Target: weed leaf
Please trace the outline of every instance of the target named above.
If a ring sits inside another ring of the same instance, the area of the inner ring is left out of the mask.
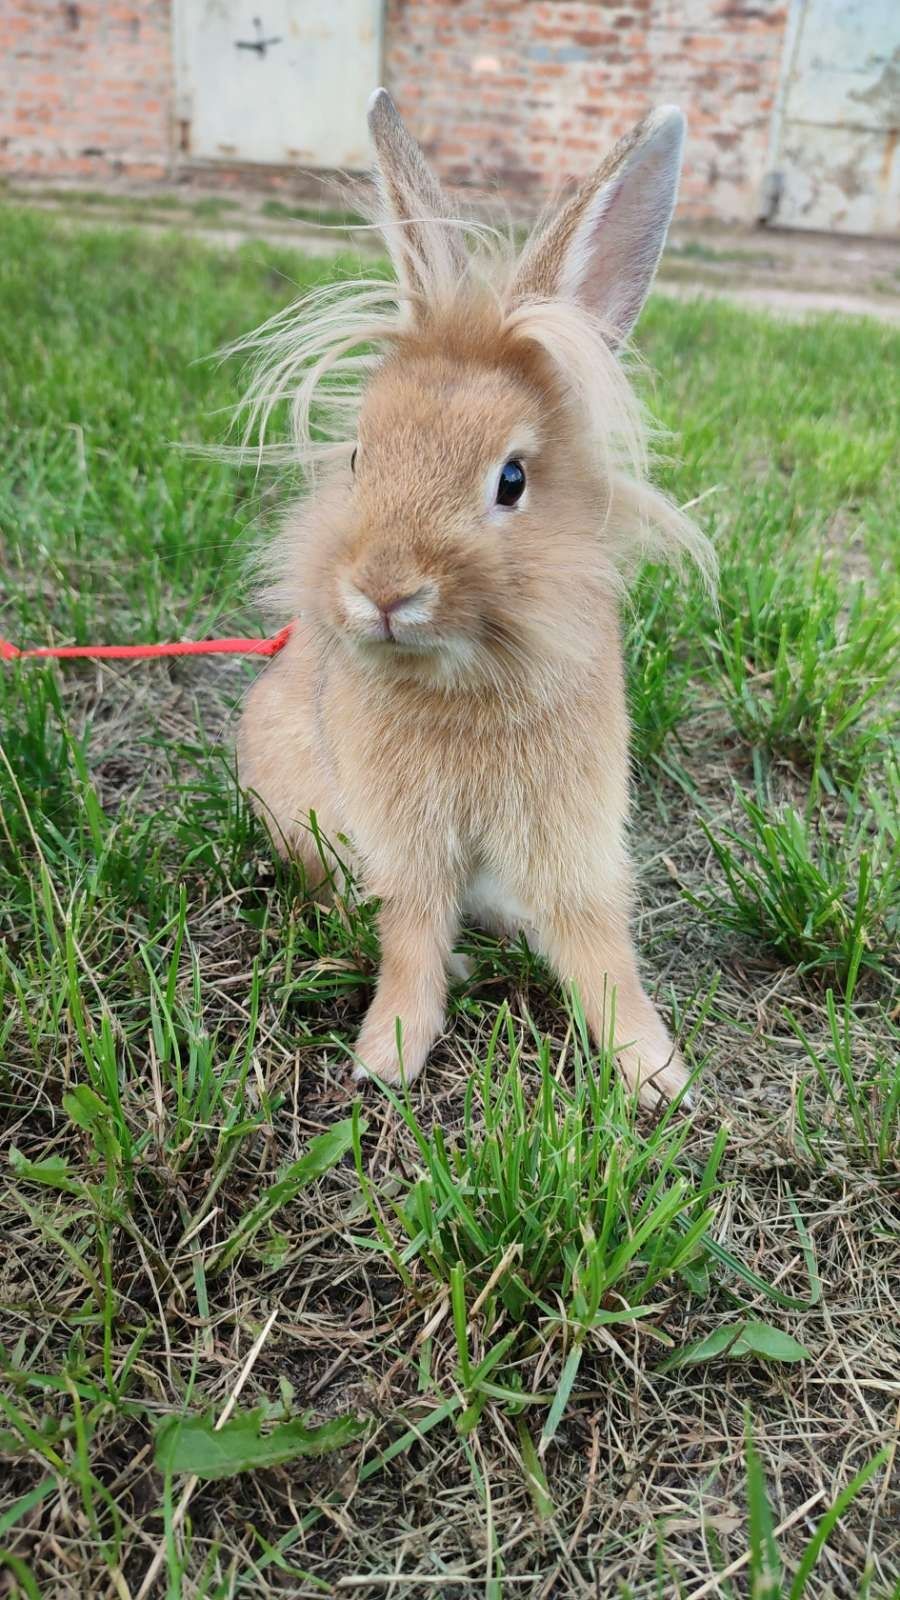
[[[335,1166],[353,1145],[353,1119],[346,1119],[313,1139],[305,1153],[285,1170],[241,1220],[207,1271],[208,1277],[221,1271],[250,1241],[262,1226],[284,1205],[288,1203],[305,1187]],[[360,1122],[360,1131],[365,1132],[365,1122]]]
[[[347,1413],[316,1427],[308,1427],[302,1419],[281,1424],[267,1433],[262,1432],[263,1410],[259,1408],[234,1417],[217,1431],[212,1416],[187,1418],[172,1416],[165,1418],[156,1432],[155,1465],[164,1473],[184,1473],[209,1481],[233,1477],[240,1473],[261,1468],[270,1468],[301,1457],[322,1455],[343,1447],[366,1432],[367,1423]]]
[[[9,1165],[17,1178],[55,1188],[71,1194],[81,1194],[84,1186],[70,1176],[69,1163],[61,1156],[52,1156],[36,1161],[29,1161],[17,1147],[12,1147],[9,1152]]]
[[[797,1362],[809,1358],[809,1351],[790,1335],[766,1323],[758,1321],[748,1321],[744,1324],[741,1342],[748,1352],[770,1360],[782,1362]]]
[[[797,1362],[808,1358],[809,1352],[793,1337],[761,1321],[746,1320],[718,1328],[705,1338],[685,1346],[660,1364],[658,1371],[666,1371],[723,1357],[734,1358],[751,1355],[778,1362]]]

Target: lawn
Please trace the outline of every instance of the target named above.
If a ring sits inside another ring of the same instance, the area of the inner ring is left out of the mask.
[[[638,938],[651,987],[698,1069],[694,1110],[640,1115],[585,1040],[581,1017],[526,948],[467,934],[473,969],[424,1078],[399,1100],[351,1085],[349,1052],[378,963],[371,905],[317,908],[294,873],[277,865],[234,780],[230,736],[252,665],[224,659],[145,664],[0,665],[0,1053],[3,1263],[0,1287],[0,1556],[12,1594],[43,1595],[534,1597],[896,1596],[900,1518],[892,1484],[900,1393],[900,1092],[896,966],[900,880],[897,759],[899,334],[873,323],[822,319],[788,326],[714,305],[652,301],[638,328],[644,393],[661,426],[659,474],[713,535],[722,567],[718,606],[689,574],[642,573],[626,615],[634,725]],[[122,641],[259,630],[247,560],[284,499],[285,483],[183,447],[224,442],[241,371],[203,359],[329,272],[354,270],[250,244],[233,253],[181,237],[66,225],[9,204],[0,214],[0,634],[20,643]]]

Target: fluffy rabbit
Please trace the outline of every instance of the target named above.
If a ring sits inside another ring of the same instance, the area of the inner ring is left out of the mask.
[[[472,248],[386,91],[378,90],[369,103],[385,234],[398,279],[328,287],[242,343],[263,352],[253,394],[262,431],[273,404],[290,396],[295,426],[291,451],[312,477],[309,495],[291,513],[275,547],[272,594],[296,624],[287,648],[254,682],[237,737],[240,775],[281,848],[322,879],[320,848],[308,824],[311,810],[324,840],[349,839],[365,892],[380,897],[381,969],[356,1048],[360,1069],[392,1083],[420,1074],[443,1024],[447,979],[461,918],[508,934],[522,927],[561,977],[576,986],[597,1042],[614,1042],[621,1071],[648,1104],[682,1090],[686,1069],[640,979],[629,927],[628,730],[618,612],[624,566],[637,555],[681,548],[709,566],[708,546],[689,520],[648,483],[641,415],[618,358],[651,284],[675,201],[684,125],[677,108],[652,112],[531,240],[518,261],[484,235]],[[331,434],[309,424],[313,397],[330,402]]]

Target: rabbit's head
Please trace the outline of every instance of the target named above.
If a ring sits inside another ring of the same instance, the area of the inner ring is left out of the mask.
[[[681,112],[670,108],[650,114],[527,245],[518,262],[477,232],[474,251],[385,90],[372,97],[368,118],[378,158],[381,221],[398,279],[329,287],[261,332],[266,354],[254,396],[264,421],[276,400],[291,395],[297,444],[308,467],[327,464],[278,544],[276,586],[289,609],[308,615],[377,671],[419,673],[448,683],[475,676],[489,680],[595,651],[597,624],[627,550],[677,544],[704,558],[703,537],[675,507],[647,484],[642,418],[621,364],[621,352],[651,284],[675,200],[684,128]],[[332,437],[310,422],[313,397],[331,402]]]

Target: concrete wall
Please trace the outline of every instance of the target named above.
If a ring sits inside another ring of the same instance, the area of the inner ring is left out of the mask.
[[[689,116],[689,137],[680,216],[751,223],[758,215],[787,16],[784,0],[438,0],[386,0],[384,77],[442,176],[453,183],[497,186],[502,192],[539,198],[592,167],[605,148],[653,103],[678,102]],[[0,9],[0,164],[11,173],[103,179],[123,173],[135,178],[165,177],[189,164],[190,128],[178,121],[173,82],[170,0],[5,0]]]

